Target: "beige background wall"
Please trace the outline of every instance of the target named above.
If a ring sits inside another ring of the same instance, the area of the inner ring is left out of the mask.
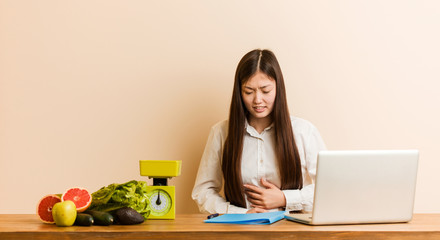
[[[177,213],[194,213],[199,211],[190,196],[198,165],[211,125],[227,117],[235,67],[242,55],[254,48],[271,48],[278,57],[285,76],[291,113],[310,120],[320,129],[329,149],[394,149],[417,148],[421,151],[415,212],[440,212],[439,160],[440,113],[438,108],[440,83],[440,3],[436,1],[253,1],[57,1],[30,1],[0,0],[0,213],[33,213],[38,200],[45,194],[63,192],[67,187],[82,186],[94,191],[105,185],[134,179],[147,180],[139,176],[138,159],[183,159],[182,175],[171,180],[177,190]]]

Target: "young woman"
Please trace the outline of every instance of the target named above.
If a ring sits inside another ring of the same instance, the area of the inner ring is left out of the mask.
[[[201,212],[218,213],[253,213],[279,210],[294,211],[310,211],[313,205],[314,183],[316,170],[317,152],[325,149],[325,145],[317,129],[308,121],[289,115],[283,77],[279,64],[274,54],[270,51],[257,49],[246,54],[239,63],[236,71],[230,111],[229,119],[218,123],[212,127],[200,164],[192,196],[198,205]]]

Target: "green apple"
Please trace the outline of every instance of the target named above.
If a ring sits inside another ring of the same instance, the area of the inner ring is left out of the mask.
[[[65,200],[67,201],[59,202],[57,203],[53,206],[52,211],[53,218],[57,226],[72,226],[74,223],[76,219],[77,213],[76,206],[74,202],[69,200]]]

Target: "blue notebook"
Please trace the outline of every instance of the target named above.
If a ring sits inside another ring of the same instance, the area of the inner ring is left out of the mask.
[[[242,224],[271,224],[280,220],[284,218],[285,211],[279,211],[275,212],[258,213],[246,214],[226,214],[203,221],[206,223],[219,223]]]

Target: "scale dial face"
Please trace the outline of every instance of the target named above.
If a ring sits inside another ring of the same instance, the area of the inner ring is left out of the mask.
[[[170,211],[172,204],[172,199],[168,192],[162,189],[154,189],[154,190],[148,193],[148,195],[150,203],[150,210],[151,210],[150,214],[154,216],[162,216],[166,214]]]

